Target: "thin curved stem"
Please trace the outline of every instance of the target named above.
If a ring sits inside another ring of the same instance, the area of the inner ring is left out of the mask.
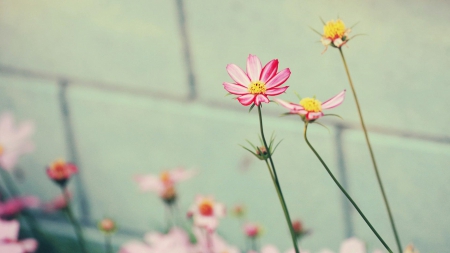
[[[268,159],[270,162],[271,167],[267,162],[267,158],[266,161],[267,166],[268,164],[269,171],[272,171],[271,176],[273,180],[279,199],[286,219],[290,232],[294,247],[296,253],[300,253],[298,246],[297,241],[294,230],[292,226],[292,222],[288,211],[284,197],[282,193],[281,189],[276,172],[269,148],[265,139],[264,135],[262,118],[261,111],[261,105],[259,105],[258,108],[258,112],[260,125],[261,137],[263,141],[264,147],[266,148],[268,155]]]
[[[105,235],[105,252],[108,253],[113,253],[113,250],[111,240],[111,235],[109,234],[107,235]]]
[[[392,251],[368,220],[360,209],[357,205],[342,186],[341,185],[335,177],[321,157],[313,147],[310,143],[307,137],[307,128],[308,124],[306,121],[304,129],[304,138],[309,147],[320,161],[328,173],[339,188],[347,198],[352,204],[361,216],[372,231],[377,237],[387,250],[391,253],[392,253]]]
[[[69,197],[66,192],[64,187],[61,187],[62,193],[66,202],[66,206],[64,209],[74,229],[79,243],[82,251],[83,253],[87,253],[85,242],[82,230],[80,225],[76,220],[70,207],[70,201]]]
[[[391,225],[395,238],[398,249],[400,253],[402,252],[402,249],[399,236],[396,228],[394,220],[386,194],[383,185],[379,171],[377,165],[368,134],[363,118],[356,92],[352,81],[346,61],[341,48],[339,50],[345,69],[356,105],[361,124],[365,137],[366,142],[369,150],[373,166],[375,172],[379,187],[381,191],[382,195],[388,214]]]

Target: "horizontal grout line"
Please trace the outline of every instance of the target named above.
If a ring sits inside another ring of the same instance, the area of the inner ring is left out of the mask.
[[[55,85],[62,81],[66,82],[71,86],[85,87],[100,90],[111,92],[162,99],[177,102],[196,102],[204,105],[208,107],[217,108],[235,111],[241,111],[238,107],[226,103],[209,100],[197,99],[193,101],[187,97],[174,95],[167,93],[136,88],[131,89],[124,87],[127,84],[121,83],[116,83],[99,81],[84,79],[73,77],[18,68],[0,64],[0,73],[8,75],[17,76],[26,78],[46,80],[55,82]],[[413,139],[444,144],[450,144],[450,136],[428,134],[383,127],[371,126],[367,128],[371,132],[384,135],[393,136],[409,139]],[[344,123],[337,120],[325,119],[326,123],[336,128],[340,128],[343,130],[360,130],[361,128],[359,124],[353,123]],[[267,112],[271,116],[279,116],[278,114],[271,112]]]

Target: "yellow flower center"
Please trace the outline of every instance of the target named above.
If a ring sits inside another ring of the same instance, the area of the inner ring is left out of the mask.
[[[160,180],[164,183],[170,183],[170,176],[169,172],[165,171],[164,171],[160,173]]]
[[[3,155],[4,151],[4,148],[1,144],[0,146],[0,156]]]
[[[312,112],[318,112],[322,111],[321,104],[321,102],[314,98],[309,98],[309,97],[301,100],[299,104],[307,111]]]
[[[251,94],[262,94],[266,92],[266,86],[264,82],[260,81],[256,81],[251,83],[248,89]]]
[[[200,214],[204,216],[212,216],[213,214],[213,204],[212,202],[208,200],[203,200],[198,207]]]
[[[335,21],[333,20],[332,20],[326,23],[326,24],[324,27],[324,36],[331,39],[342,38],[344,34],[346,29],[345,25],[342,20],[339,19]]]
[[[55,161],[50,165],[50,170],[52,170],[54,174],[56,179],[63,179],[67,177],[66,162],[64,161],[65,160],[59,159]]]

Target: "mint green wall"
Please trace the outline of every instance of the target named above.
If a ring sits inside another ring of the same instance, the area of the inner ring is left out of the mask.
[[[49,200],[58,190],[47,179],[42,168],[54,158],[70,156],[60,107],[58,77],[65,77],[68,81],[67,96],[81,169],[80,180],[87,194],[91,220],[95,221],[106,215],[116,218],[123,229],[142,233],[163,222],[163,207],[155,195],[139,193],[131,177],[139,173],[158,173],[161,169],[183,165],[201,170],[196,178],[180,185],[180,207],[186,210],[196,194],[212,194],[228,206],[244,201],[249,208],[249,219],[263,223],[265,228],[264,243],[275,243],[284,250],[291,245],[275,192],[263,164],[253,160],[245,172],[239,169],[243,159],[249,159],[248,154],[238,146],[246,139],[256,141],[258,132],[257,113],[250,113],[225,94],[222,82],[231,80],[224,69],[227,63],[235,63],[243,68],[248,53],[257,54],[264,63],[278,57],[281,68],[289,67],[293,74],[287,83],[291,88],[280,98],[296,100],[293,90],[304,96],[316,95],[322,101],[349,87],[338,52],[332,48],[325,53],[317,35],[308,26],[321,30],[320,16],[326,20],[340,16],[348,26],[358,22],[352,33],[367,35],[354,38],[344,49],[360,100],[403,244],[413,242],[424,252],[444,252],[449,246],[450,222],[449,179],[450,149],[448,131],[450,119],[445,110],[448,104],[450,51],[448,4],[444,1],[368,1],[266,1],[184,1],[198,98],[187,102],[188,87],[179,28],[176,1],[112,1],[0,0],[0,110],[12,110],[19,120],[32,119],[36,122],[36,152],[23,158],[20,164],[26,177],[21,189]],[[278,118],[284,110],[276,105],[264,106],[266,133],[274,131],[283,142],[274,157],[283,189],[293,217],[300,217],[314,232],[301,246],[316,251],[326,246],[337,250],[348,226],[353,226],[355,234],[373,247],[383,248],[357,214],[351,211],[351,224],[345,224],[341,194],[301,138],[302,126],[296,118]],[[395,248],[392,234],[376,183],[362,133],[358,129],[344,131],[342,138],[350,192],[391,247]],[[339,120],[322,120],[332,127],[330,133],[319,126],[311,127],[311,140],[332,168],[338,173],[335,137]],[[237,221],[226,217],[219,229],[230,242],[243,246]],[[359,125],[353,100],[349,91],[346,102],[334,111],[342,116],[351,127]],[[12,70],[29,70],[28,75]]]

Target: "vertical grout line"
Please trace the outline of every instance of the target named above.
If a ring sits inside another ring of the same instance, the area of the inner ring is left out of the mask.
[[[66,143],[66,147],[68,151],[69,155],[69,160],[78,166],[78,175],[73,178],[75,184],[75,188],[76,194],[79,199],[80,209],[79,207],[80,215],[80,222],[85,225],[90,224],[90,214],[89,205],[86,192],[84,186],[82,179],[83,170],[79,168],[81,168],[80,162],[76,145],[74,132],[71,117],[69,105],[67,99],[67,90],[69,83],[67,80],[60,80],[58,83],[60,89],[59,94],[59,101],[65,134]]]
[[[187,31],[186,16],[183,0],[176,0],[176,5],[178,13],[179,28],[180,32],[182,45],[183,49],[184,61],[187,73],[188,82],[189,88],[189,92],[188,99],[193,100],[197,98],[197,92],[196,81],[192,59],[189,35]]]
[[[345,130],[344,126],[340,125],[336,125],[335,130],[336,128],[335,138],[336,156],[338,167],[339,174],[338,175],[338,179],[344,188],[349,192],[348,179],[346,166],[345,161],[345,154],[343,144],[342,136]],[[341,200],[344,225],[344,232],[346,238],[353,237],[354,233],[353,223],[351,218],[351,214],[353,210],[351,207],[349,202],[343,194]]]

